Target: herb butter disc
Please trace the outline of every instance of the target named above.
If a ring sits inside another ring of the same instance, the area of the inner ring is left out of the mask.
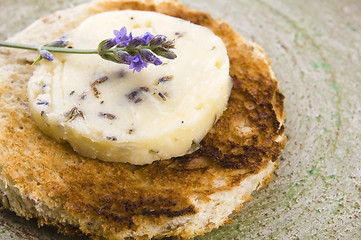
[[[155,35],[161,34],[175,40],[175,52],[177,56],[176,60],[161,59],[164,63],[159,66],[150,65],[138,73],[134,73],[127,66],[103,60],[97,55],[55,54],[54,62],[42,62],[37,68],[28,85],[30,107],[34,120],[43,131],[54,138],[66,140],[81,155],[106,161],[125,162],[136,164],[147,164],[157,160],[181,156],[195,151],[204,137],[226,108],[231,86],[229,75],[229,62],[226,49],[221,39],[216,36],[208,29],[180,19],[153,12],[127,10],[101,13],[88,18],[75,29],[61,37],[70,42],[72,47],[79,49],[96,49],[100,41],[112,37],[113,30],[118,30],[124,26],[136,36],[149,32]]]

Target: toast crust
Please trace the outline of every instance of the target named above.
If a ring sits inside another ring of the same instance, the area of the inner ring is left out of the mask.
[[[202,234],[225,223],[227,216],[216,222],[209,221],[202,229],[193,229],[189,226],[168,226],[171,220],[195,216],[200,210],[200,205],[210,203],[214,194],[232,191],[246,180],[264,171],[256,186],[269,182],[277,159],[285,145],[283,103],[284,98],[277,85],[277,81],[270,67],[270,61],[260,47],[243,39],[225,22],[213,19],[209,14],[190,9],[174,1],[161,2],[124,0],[102,0],[54,13],[36,22],[25,30],[14,36],[11,40],[39,44],[50,41],[76,26],[87,17],[101,12],[128,9],[154,11],[180,18],[209,28],[225,42],[230,60],[230,74],[233,84],[228,108],[201,143],[201,149],[190,155],[156,162],[143,166],[137,166],[121,163],[110,163],[82,157],[75,153],[68,144],[57,142],[43,134],[35,125],[30,115],[26,93],[27,82],[35,68],[30,64],[38,57],[34,53],[17,50],[0,49],[0,117],[0,190],[3,200],[10,209],[27,218],[39,217],[39,223],[55,225],[65,233],[75,232],[71,225],[96,238],[119,239],[130,237],[139,239],[155,237],[174,236],[188,238]],[[155,226],[156,229],[167,228],[160,231],[144,229],[144,226]],[[240,204],[229,212],[240,211]],[[244,200],[249,199],[249,194],[245,194]]]

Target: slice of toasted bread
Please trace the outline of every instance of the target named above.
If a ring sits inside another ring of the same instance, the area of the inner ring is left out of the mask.
[[[188,238],[205,233],[226,223],[229,219],[229,215],[240,210],[244,202],[250,199],[251,193],[268,182],[276,165],[275,161],[280,154],[285,142],[283,122],[283,96],[278,89],[276,79],[270,68],[270,61],[260,47],[243,39],[227,24],[219,20],[212,19],[208,14],[189,9],[174,1],[165,1],[101,0],[54,13],[37,21],[26,29],[12,37],[9,41],[43,44],[52,40],[76,26],[84,19],[99,12],[127,9],[147,10],[159,12],[191,21],[209,28],[222,38],[227,48],[231,65],[230,74],[233,80],[233,86],[228,109],[201,143],[201,149],[191,155],[157,162],[143,166],[136,166],[128,164],[103,162],[78,156],[67,144],[59,143],[43,134],[35,125],[29,113],[26,91],[27,82],[35,68],[31,64],[37,57],[36,53],[20,50],[0,49],[0,190],[3,206],[26,218],[37,218],[40,224],[56,225],[63,233],[85,233],[96,239],[145,239],[169,236]]]

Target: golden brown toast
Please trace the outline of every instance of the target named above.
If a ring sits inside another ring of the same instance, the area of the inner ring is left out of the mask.
[[[284,147],[285,142],[283,120],[283,97],[278,88],[276,79],[270,68],[270,61],[260,47],[243,39],[226,23],[214,19],[208,14],[190,9],[174,1],[162,2],[122,0],[101,0],[54,13],[37,21],[32,25],[9,40],[13,41],[40,44],[51,41],[76,26],[87,17],[101,12],[126,9],[146,10],[155,11],[184,19],[209,28],[225,42],[230,60],[230,75],[233,81],[233,85],[228,108],[201,143],[201,149],[192,154],[177,158],[155,162],[149,165],[139,166],[120,163],[111,163],[82,157],[74,152],[68,144],[57,142],[43,134],[35,125],[30,115],[26,92],[27,82],[35,68],[31,64],[37,57],[36,53],[20,50],[0,49],[0,189],[3,206],[26,218],[38,218],[40,224],[56,225],[64,234],[79,233],[89,234],[93,239],[123,239],[127,238],[146,239],[173,236],[181,238],[188,238],[205,233],[226,223],[230,214],[240,210],[243,202],[249,199],[252,191],[267,183],[271,179],[276,160]]]

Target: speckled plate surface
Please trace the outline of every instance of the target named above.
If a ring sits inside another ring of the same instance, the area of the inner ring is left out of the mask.
[[[272,60],[272,65],[279,81],[280,88],[286,97],[285,110],[287,115],[286,130],[288,141],[282,156],[278,161],[280,166],[273,181],[269,187],[255,193],[252,201],[247,203],[242,211],[234,217],[234,222],[197,239],[361,239],[361,72],[361,1],[357,0],[300,1],[290,0],[279,1],[275,0],[223,0],[205,0],[201,1],[179,0],[184,4],[207,12],[230,23],[241,35],[260,44],[265,50]],[[37,18],[54,10],[69,7],[87,0],[0,0],[0,39],[5,39],[28,25]],[[74,239],[57,234],[53,228],[38,228],[35,221],[26,221],[7,211],[0,211],[0,239],[16,239],[67,240]]]

